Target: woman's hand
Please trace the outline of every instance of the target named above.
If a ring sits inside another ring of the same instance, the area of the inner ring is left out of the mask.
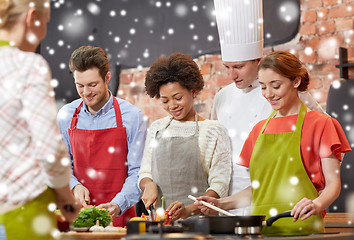
[[[187,207],[185,207],[183,203],[178,201],[174,201],[176,202],[171,203],[167,209],[169,216],[171,216],[171,217],[173,221],[178,219],[181,218],[185,219],[186,218],[190,216],[190,212]]]
[[[316,202],[306,198],[304,198],[298,202],[294,207],[291,212],[291,215],[294,217],[293,220],[295,223],[300,217],[302,221],[308,218],[312,215],[315,215],[320,213],[321,212],[321,208]]]
[[[149,209],[150,205],[153,204],[153,206],[155,209],[158,196],[158,192],[157,185],[152,181],[145,183],[144,189],[142,197],[142,201],[144,202],[146,209]]]
[[[204,201],[208,203],[217,207],[220,207],[219,200],[219,199],[212,197],[206,196],[202,196],[197,198],[197,202],[196,200],[194,203],[203,214],[208,215],[212,215],[218,213],[218,212],[214,210],[203,205],[200,201]]]
[[[81,208],[81,205],[77,202],[70,189],[69,185],[66,186],[62,188],[60,188],[54,189],[54,190],[56,194],[56,202],[57,206],[60,210],[65,219],[70,222],[71,221],[76,219],[79,212]]]

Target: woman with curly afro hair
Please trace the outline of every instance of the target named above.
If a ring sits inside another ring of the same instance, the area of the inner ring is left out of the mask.
[[[217,198],[227,196],[231,172],[231,145],[229,137],[225,129],[216,121],[205,119],[198,114],[194,107],[194,101],[204,85],[204,80],[197,65],[190,56],[180,53],[175,53],[169,56],[161,58],[154,62],[147,73],[145,83],[147,93],[150,97],[159,99],[163,108],[169,113],[171,117],[166,117],[153,122],[149,130],[139,175],[139,187],[143,192],[142,199],[148,210],[151,204],[155,208],[161,206],[161,196],[164,196],[167,209],[170,219],[186,218],[199,213],[198,208],[188,199],[188,195],[205,196],[211,196]]]

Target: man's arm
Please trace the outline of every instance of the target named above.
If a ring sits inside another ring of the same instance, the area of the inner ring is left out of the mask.
[[[128,167],[128,177],[127,177],[120,193],[118,193],[112,201],[112,203],[116,203],[119,207],[121,211],[118,215],[119,216],[127,210],[138,202],[141,194],[141,192],[138,187],[138,174],[140,167],[141,161],[143,154],[145,144],[146,132],[146,125],[142,111],[132,111],[129,115],[127,114],[124,115],[123,123],[128,122],[129,127],[126,126],[127,133],[128,149],[127,159]],[[123,112],[123,107],[121,107],[121,111]],[[130,105],[129,107],[134,107]]]

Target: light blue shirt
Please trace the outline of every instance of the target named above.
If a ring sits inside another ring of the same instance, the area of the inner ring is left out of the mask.
[[[146,124],[143,118],[144,116],[141,110],[127,101],[117,98],[121,112],[123,125],[126,129],[128,148],[127,160],[128,168],[128,175],[121,190],[114,198],[111,202],[117,203],[121,210],[120,215],[138,202],[141,194],[137,184],[138,182],[138,172],[140,168],[142,158],[145,144],[146,132]],[[94,115],[89,112],[85,103],[83,103],[78,117],[77,128],[79,129],[94,130],[117,127],[112,95],[110,92],[110,97],[106,104]],[[57,118],[58,125],[72,162],[73,162],[72,152],[68,132],[75,109],[82,101],[82,99],[77,99],[70,103],[65,105],[59,110]],[[70,187],[72,188],[80,183],[73,174],[70,181]]]

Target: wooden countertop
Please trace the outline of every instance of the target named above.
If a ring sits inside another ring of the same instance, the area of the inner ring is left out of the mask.
[[[126,233],[114,232],[77,232],[71,231],[69,232],[62,232],[60,236],[60,239],[65,240],[87,239],[119,239],[126,236]]]
[[[354,213],[327,213],[324,219],[325,228],[326,232],[330,233],[331,232],[354,232]]]

